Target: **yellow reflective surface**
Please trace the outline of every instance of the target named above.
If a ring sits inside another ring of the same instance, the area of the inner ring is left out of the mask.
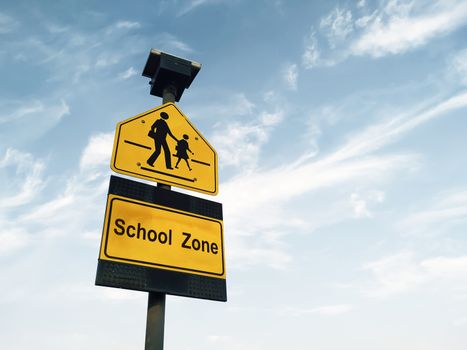
[[[114,195],[109,195],[108,200],[100,253],[100,259],[108,260],[162,269],[171,270],[225,279],[225,265],[223,243],[223,226],[222,221],[143,202]]]
[[[111,168],[116,172],[204,193],[214,195],[218,194],[218,173],[217,154],[214,149],[174,103],[168,103],[123,121],[117,124],[111,163]]]

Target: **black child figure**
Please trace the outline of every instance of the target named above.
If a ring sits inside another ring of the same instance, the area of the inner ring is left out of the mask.
[[[190,149],[187,141],[185,141],[189,139],[189,136],[185,134],[184,133],[183,138],[183,139],[178,141],[176,148],[177,151],[176,156],[178,159],[175,168],[178,168],[178,165],[181,159],[184,159],[190,171],[192,170],[189,165],[188,158],[189,158],[187,152],[188,150],[192,155],[194,154]]]

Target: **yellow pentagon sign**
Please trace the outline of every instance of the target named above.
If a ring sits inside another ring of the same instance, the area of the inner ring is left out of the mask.
[[[111,163],[111,168],[116,172],[204,193],[212,195],[216,195],[218,191],[218,181],[217,154],[214,149],[174,103],[168,103],[123,121],[117,124]]]
[[[116,195],[109,194],[100,254],[100,259],[181,272],[217,278],[225,279],[223,240],[223,221],[155,204],[140,201]]]

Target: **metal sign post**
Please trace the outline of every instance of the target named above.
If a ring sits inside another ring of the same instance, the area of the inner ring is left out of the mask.
[[[145,350],[162,350],[164,343],[164,333],[165,311],[166,294],[158,292],[148,292],[148,307],[147,314],[146,331]]]
[[[184,60],[152,49],[149,56],[142,75],[150,78],[151,94],[162,97],[163,103],[179,101],[184,89],[189,87],[201,67],[200,64]],[[165,307],[166,297],[166,293],[154,292],[148,292],[148,304],[146,328],[146,333],[145,350],[163,350],[164,340]],[[164,184],[158,183],[157,186],[170,191],[171,186]],[[159,92],[162,91],[162,96]]]

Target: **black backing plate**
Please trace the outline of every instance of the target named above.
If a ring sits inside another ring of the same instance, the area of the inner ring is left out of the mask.
[[[175,295],[220,301],[227,301],[226,280],[224,279],[179,272],[99,259],[97,268],[96,285],[144,291],[153,292],[160,292]],[[154,204],[160,205],[216,219],[222,220],[222,204],[153,186],[112,175],[110,180],[109,193]]]

